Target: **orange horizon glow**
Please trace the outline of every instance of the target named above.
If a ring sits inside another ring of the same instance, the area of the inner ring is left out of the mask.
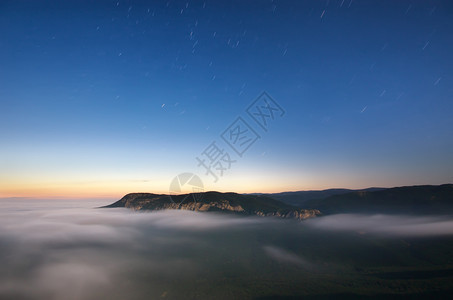
[[[166,194],[170,193],[169,185],[174,177],[165,175],[160,178],[155,177],[142,180],[138,180],[131,176],[126,176],[122,178],[100,175],[89,178],[80,178],[65,176],[58,180],[49,175],[45,178],[37,179],[32,176],[25,178],[21,177],[11,178],[0,178],[0,198],[25,198],[48,199],[119,199],[129,193],[142,192],[147,193]],[[297,191],[322,190],[334,188],[359,189],[374,187],[380,187],[384,188],[402,186],[431,184],[435,185],[448,183],[437,180],[430,181],[410,180],[405,181],[399,178],[387,176],[383,179],[377,175],[368,177],[351,174],[347,175],[340,173],[326,173],[322,172],[310,174],[292,174],[288,172],[285,176],[281,175],[276,178],[271,174],[259,173],[244,173],[222,178],[217,184],[209,177],[201,177],[204,185],[203,190],[210,191],[244,193],[275,193]],[[141,176],[137,178],[147,178]],[[370,182],[375,183],[370,186]]]
[[[0,199],[5,198],[49,199],[119,199],[129,193],[144,193],[169,194],[169,190],[164,188],[158,188],[131,186],[114,184],[110,185],[104,185],[103,187],[95,186],[88,188],[60,187],[41,186],[37,187],[0,189]],[[318,190],[322,190],[335,188],[358,189],[370,188],[372,186],[358,187],[319,186],[309,188],[300,186],[272,187],[267,186],[266,188],[261,187],[235,188],[206,186],[204,191],[232,192],[237,193],[273,193]],[[385,188],[394,186],[374,186]]]

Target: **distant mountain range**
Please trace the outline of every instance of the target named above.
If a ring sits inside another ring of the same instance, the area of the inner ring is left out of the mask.
[[[362,190],[332,189],[317,191],[310,191],[288,192],[272,194],[246,194],[211,192],[187,194],[172,196],[160,194],[142,193],[134,193],[128,194],[118,201],[105,207],[124,207],[136,210],[158,210],[173,209],[197,211],[209,211],[247,215],[270,216],[285,218],[304,219],[324,214],[350,213],[385,214],[412,214],[419,215],[442,214],[453,214],[453,183],[436,186],[429,185],[389,188],[371,188]]]
[[[453,214],[453,184],[445,184],[437,186],[429,185],[400,187],[390,188],[372,188],[361,190],[333,189],[318,191],[307,191],[266,194],[266,196],[279,200],[288,204],[309,209],[318,209],[323,214],[348,213],[370,213],[415,214],[419,215],[432,214]]]
[[[257,195],[246,195],[234,193],[206,192],[205,193],[187,194],[173,196],[159,194],[143,193],[134,193],[128,194],[118,201],[105,207],[107,208],[118,207],[124,207],[136,210],[156,210],[173,209],[197,211],[205,211],[231,213],[242,215],[272,216],[276,217],[296,219],[304,219],[317,216],[321,213],[315,209],[304,209],[290,205],[267,196]]]
[[[301,191],[287,192],[264,194],[266,193],[256,193],[253,195],[264,195],[286,203],[292,205],[301,207],[306,202],[312,200],[324,199],[331,196],[345,194],[355,192],[369,192],[383,190],[386,188],[370,188],[357,190],[347,189],[338,189],[315,190],[305,191]]]

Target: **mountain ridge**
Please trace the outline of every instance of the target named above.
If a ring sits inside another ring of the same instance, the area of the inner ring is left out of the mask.
[[[371,188],[359,189],[333,188],[322,190],[315,190],[293,191],[288,191],[276,193],[254,193],[252,194],[267,196],[286,203],[292,205],[296,206],[303,207],[304,202],[315,199],[323,199],[329,196],[340,194],[344,194],[353,192],[364,191],[374,191],[387,189],[388,188],[370,187]]]
[[[356,191],[349,193],[339,194],[330,196],[323,199],[312,199],[304,202],[304,207],[308,209],[318,209],[324,214],[349,213],[366,213],[405,214],[425,215],[438,214],[453,214],[453,184],[443,184],[441,185],[424,185],[406,186],[390,188],[374,191]]]
[[[104,207],[124,207],[136,210],[159,210],[170,209],[230,213],[242,215],[272,216],[281,218],[304,219],[322,215],[345,213],[387,214],[411,214],[416,215],[453,214],[453,184],[444,184],[442,185],[426,185],[406,186],[390,188],[371,188],[359,190],[337,189],[331,189],[320,191],[287,192],[272,194],[254,194],[222,193],[213,191],[178,195],[173,195],[146,193],[131,193],[126,195],[119,200]]]
[[[207,212],[216,212],[231,213],[239,215],[243,215],[270,216],[275,217],[301,220],[317,216],[321,214],[317,209],[305,209],[293,206],[266,196],[254,195],[247,195],[235,193],[224,193],[209,191],[209,192],[184,194],[180,195],[171,195],[147,193],[131,193],[126,195],[119,200],[111,204],[103,207],[106,208],[123,207],[141,211],[148,210],[152,211],[169,209],[198,211]]]

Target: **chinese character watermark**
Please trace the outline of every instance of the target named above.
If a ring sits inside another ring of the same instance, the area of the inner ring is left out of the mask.
[[[220,137],[241,159],[246,151],[252,147],[261,137],[255,128],[248,123],[242,116],[239,116],[221,133]],[[229,153],[219,146],[214,141],[201,153],[200,157],[195,157],[198,163],[197,167],[203,167],[205,171],[205,175],[210,175],[213,179],[214,183],[218,182],[219,178],[222,177],[227,170],[231,169],[232,163],[236,163],[237,160],[232,159]],[[284,117],[285,112],[281,106],[271,97],[265,92],[264,92],[250,104],[246,110],[248,115],[264,132],[268,132],[269,124],[278,118]]]
[[[278,117],[282,117],[285,113],[285,112],[279,104],[264,91],[255,101],[251,103],[247,110],[246,110],[248,114],[254,121],[260,125],[263,130],[267,132],[269,123],[267,123],[274,120]]]
[[[206,171],[206,175],[210,175],[214,178],[214,182],[218,182],[218,177],[216,174],[223,176],[225,170],[230,169],[232,163],[236,162],[236,160],[232,160],[228,152],[224,151],[224,149],[220,149],[216,144],[214,140],[201,154],[203,158],[196,157],[198,163],[198,167],[203,166]]]
[[[239,117],[221,134],[221,138],[241,157],[260,137],[253,128],[249,126],[243,118]]]
[[[221,139],[240,159],[261,137],[257,130],[267,132],[271,123],[277,119],[283,117],[286,112],[268,93],[264,92],[250,104],[245,111],[252,122],[247,122],[243,116],[238,116],[220,135]],[[204,169],[205,174],[213,178],[214,184],[237,162],[224,147],[218,145],[215,139],[196,157],[197,167]],[[192,173],[182,173],[175,177],[170,184],[170,198],[172,202],[179,205],[186,201],[188,198],[192,198],[194,202],[200,201],[204,191],[204,187],[201,178]]]

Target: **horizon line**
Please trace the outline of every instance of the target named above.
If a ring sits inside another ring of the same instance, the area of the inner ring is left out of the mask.
[[[286,193],[309,192],[318,192],[332,190],[342,190],[359,191],[371,189],[385,189],[400,188],[409,187],[432,186],[453,185],[453,183],[445,183],[441,184],[419,184],[407,185],[384,187],[380,187],[374,186],[363,188],[342,188],[338,187],[334,188],[318,189],[296,190],[288,190],[276,192],[249,192],[243,193],[231,191],[227,191],[211,190],[200,192],[204,193],[213,192],[222,193],[251,194],[260,194],[265,195]],[[85,196],[81,197],[73,196],[63,196],[59,195],[45,196],[20,196],[0,197],[0,200],[109,200],[121,198],[129,194],[144,193],[144,194],[171,195],[170,193],[161,193],[140,191],[138,192],[129,192],[122,195],[124,196],[118,196],[114,195],[108,196]],[[191,193],[186,193],[187,194],[193,194]],[[184,193],[181,193],[182,196]]]

